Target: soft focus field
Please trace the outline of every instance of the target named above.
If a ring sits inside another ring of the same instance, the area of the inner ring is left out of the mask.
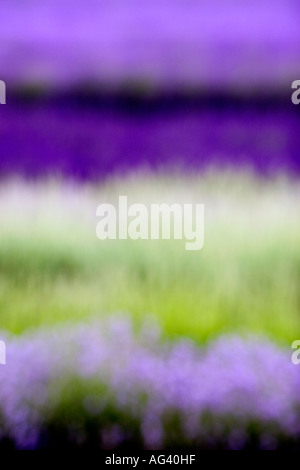
[[[0,80],[6,82],[6,104],[0,110],[0,449],[112,449],[129,453],[134,449],[186,450],[195,453],[202,449],[300,449],[300,370],[296,363],[300,350],[294,351],[292,343],[300,337],[300,197],[299,108],[291,103],[291,83],[299,77],[300,37],[300,0],[124,0],[26,0],[22,2],[0,0]],[[99,241],[96,236],[96,207],[105,202],[117,204],[120,195],[128,196],[129,203],[205,203],[205,243],[202,251],[185,251],[185,241]]]
[[[204,347],[198,347],[190,340],[181,338],[173,342],[162,341],[159,329],[154,321],[145,320],[137,335],[128,316],[115,315],[106,319],[75,325],[70,322],[66,326],[40,330],[17,337],[7,337],[9,344],[7,366],[0,368],[0,449],[8,448],[93,449],[137,450],[142,449],[249,449],[299,449],[300,430],[299,423],[300,398],[299,393],[300,379],[298,369],[291,363],[289,350],[256,337],[241,338],[235,335],[223,335]]]
[[[227,0],[226,4],[221,0],[185,0],[127,0],[123,2],[112,0],[56,0],[9,2],[2,0],[0,6],[1,28],[0,32],[1,50],[1,69],[5,79],[18,85],[47,89],[59,84],[63,86],[104,84],[107,88],[135,86],[150,93],[156,88],[199,88],[206,87],[227,90],[268,91],[281,88],[286,89],[286,83],[297,76],[299,69],[299,0],[255,0],[249,1]]]
[[[139,174],[125,179],[114,179],[101,184],[78,185],[56,181],[29,183],[22,181],[2,181],[0,188],[0,297],[1,329],[16,333],[38,326],[97,318],[120,311],[130,313],[138,326],[147,314],[156,318],[166,336],[185,335],[201,343],[223,332],[254,333],[267,336],[288,346],[300,334],[299,306],[300,248],[299,182],[278,177],[266,180],[246,174],[219,173],[212,171],[203,176],[174,174],[170,175]],[[99,241],[96,237],[96,207],[103,202],[115,202],[120,194],[128,195],[129,204],[136,202],[192,202],[205,203],[205,247],[200,252],[186,252],[182,241]]]

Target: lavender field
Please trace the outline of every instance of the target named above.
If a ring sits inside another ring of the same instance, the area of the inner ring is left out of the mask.
[[[0,371],[2,386],[0,390],[2,425],[1,434],[7,436],[6,447],[14,442],[18,448],[54,448],[59,444],[68,448],[100,446],[105,449],[125,449],[129,447],[152,449],[179,447],[240,450],[244,448],[275,449],[281,444],[293,450],[299,438],[299,373],[289,360],[287,351],[259,338],[251,337],[222,336],[205,348],[198,348],[191,340],[183,339],[175,343],[161,343],[159,328],[153,321],[145,321],[137,338],[134,332],[129,317],[117,316],[106,321],[36,332],[12,341],[8,359],[11,365],[8,372]]]
[[[299,108],[291,103],[291,83],[300,77],[300,9],[298,0],[203,0],[84,0],[25,0],[21,2],[0,0],[0,79],[6,83],[6,103],[0,111],[0,449],[75,449],[127,451],[134,449],[245,450],[300,450],[300,366],[292,362],[292,344],[300,336],[300,191]],[[116,204],[122,194],[133,204],[205,204],[205,242],[202,251],[185,251],[183,240],[98,240],[96,209],[102,203]]]
[[[224,168],[251,169],[262,175],[273,175],[283,172],[293,175],[300,175],[300,152],[298,142],[298,132],[300,121],[300,113],[286,108],[249,109],[240,106],[236,108],[219,110],[214,108],[190,109],[179,105],[176,110],[163,109],[158,105],[153,105],[152,112],[145,109],[128,110],[111,106],[81,108],[68,100],[65,104],[48,105],[34,104],[27,107],[23,104],[8,107],[0,114],[0,138],[2,143],[0,151],[0,175],[7,176],[22,175],[29,179],[54,175],[86,181],[95,181],[108,177],[112,174],[127,174],[138,169],[163,170],[180,170],[184,173],[208,169],[212,167]]]
[[[222,449],[266,449],[297,448],[299,437],[299,370],[291,361],[291,345],[300,328],[299,313],[299,270],[300,222],[298,210],[299,182],[281,178],[275,181],[237,173],[213,172],[203,176],[140,174],[126,178],[114,178],[101,184],[49,181],[30,182],[19,180],[3,182],[0,187],[0,275],[1,337],[7,344],[7,364],[0,366],[1,382],[0,402],[2,448],[86,448],[125,449],[130,447],[152,449],[180,447]],[[185,252],[181,241],[98,241],[95,236],[95,207],[99,201],[113,201],[120,193],[146,203],[168,199],[190,201],[205,200],[207,210],[205,248],[200,252]]]
[[[0,0],[1,29],[0,33],[2,78],[16,85],[46,87],[64,87],[101,84],[107,88],[125,87],[132,84],[150,91],[162,88],[167,90],[188,88],[238,92],[242,90],[252,93],[256,90],[274,93],[296,79],[299,71],[300,37],[299,27],[300,9],[298,0],[251,0],[229,0],[225,3],[221,0],[205,1],[189,0],[127,0],[123,2],[119,0],[49,0],[42,2],[38,0],[10,1]]]

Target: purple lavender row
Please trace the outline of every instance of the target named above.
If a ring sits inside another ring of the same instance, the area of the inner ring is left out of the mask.
[[[111,86],[138,80],[147,83],[152,87],[180,87],[187,85],[194,87],[230,88],[236,90],[240,88],[286,88],[287,84],[299,77],[300,36],[299,23],[300,12],[298,0],[255,0],[249,1],[229,0],[225,3],[221,0],[200,1],[194,0],[129,0],[125,1],[111,0],[48,0],[44,1],[28,0],[21,2],[0,0],[0,44],[1,78],[12,84],[43,84],[51,87],[74,85],[81,83],[103,83]]]
[[[30,178],[42,177],[54,174],[79,180],[98,180],[114,173],[121,174],[140,168],[158,169],[163,168],[190,170],[201,170],[211,166],[254,169],[258,174],[271,174],[279,171],[295,174],[300,174],[300,154],[298,142],[300,112],[292,112],[296,107],[291,104],[291,112],[284,110],[260,110],[242,109],[219,112],[215,110],[187,110],[171,112],[155,112],[147,114],[121,112],[116,110],[82,109],[49,105],[42,107],[20,107],[9,104],[1,108],[0,119],[0,176],[21,175]]]
[[[161,339],[159,329],[147,320],[138,333],[134,333],[130,319],[124,315],[92,324],[62,327],[30,333],[16,338],[7,338],[7,364],[0,367],[0,440],[8,439],[19,448],[35,448],[47,444],[46,434],[52,426],[66,431],[69,439],[78,444],[89,440],[86,423],[96,423],[98,447],[115,448],[132,441],[144,448],[159,449],[171,445],[221,446],[226,448],[239,449],[247,447],[255,433],[258,448],[276,448],[284,441],[298,442],[300,434],[300,371],[291,361],[291,352],[262,339],[253,337],[223,336],[204,347],[197,346],[187,338],[171,342]]]

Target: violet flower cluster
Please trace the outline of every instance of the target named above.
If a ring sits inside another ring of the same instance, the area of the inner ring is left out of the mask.
[[[153,449],[184,446],[215,447],[241,449],[253,444],[261,448],[278,448],[282,441],[297,443],[300,434],[300,371],[291,361],[291,353],[265,339],[225,335],[204,346],[198,346],[189,339],[171,341],[161,338],[159,327],[147,319],[138,332],[128,316],[117,316],[89,324],[71,325],[27,333],[19,337],[7,337],[7,364],[0,366],[0,443],[8,440],[18,448],[37,448],[49,445],[52,429],[64,431],[68,440],[80,446],[88,442],[91,422],[96,430],[96,445],[100,448],[119,448],[133,442],[142,448]]]
[[[278,85],[285,87],[292,77],[297,78],[300,40],[299,23],[300,10],[298,0],[277,0],[251,1],[227,0],[226,4],[219,0],[212,0],[208,2],[173,0],[156,1],[150,0],[127,0],[123,2],[111,0],[47,0],[43,2],[28,0],[24,2],[0,2],[1,27],[0,32],[2,78],[14,84],[35,84],[47,86],[77,86],[81,84],[105,83],[109,87],[138,82],[140,88],[151,91],[155,88],[175,88],[179,86],[204,87],[208,85],[215,89],[235,90],[244,87],[251,91],[255,88],[276,90]]]

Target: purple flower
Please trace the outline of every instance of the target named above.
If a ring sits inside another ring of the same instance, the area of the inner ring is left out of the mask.
[[[18,337],[7,338],[7,366],[0,366],[0,438],[8,437],[20,448],[33,448],[39,445],[41,434],[57,418],[62,426],[71,429],[76,435],[72,409],[81,423],[97,420],[99,431],[99,445],[106,447],[117,447],[124,440],[140,438],[145,448],[161,448],[171,442],[180,443],[183,438],[186,443],[211,446],[220,443],[229,448],[244,448],[251,438],[251,429],[255,426],[261,448],[277,447],[280,436],[293,442],[299,438],[300,376],[298,368],[291,363],[290,352],[264,339],[253,337],[223,336],[201,348],[186,338],[171,343],[161,340],[154,326],[152,335],[148,325],[135,334],[130,319],[124,315],[88,324],[61,327],[54,330],[41,330]],[[80,427],[78,440],[88,439]]]

